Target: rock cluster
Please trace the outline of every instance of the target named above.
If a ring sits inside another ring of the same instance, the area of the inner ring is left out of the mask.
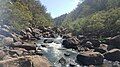
[[[68,30],[63,28],[47,27],[40,27],[36,28],[28,27],[30,28],[25,28],[24,30],[17,32],[9,33],[9,36],[4,36],[3,41],[4,50],[0,50],[0,58],[2,58],[6,55],[8,55],[12,58],[27,55],[42,55],[42,53],[35,47],[37,47],[36,43],[32,43],[32,44],[27,43],[27,42],[36,40],[40,40],[42,38],[53,38],[53,39],[45,39],[43,42],[46,43],[52,43],[53,41],[53,40],[56,36],[56,35],[60,35],[63,39],[62,43],[63,47],[64,47],[68,49],[74,49],[79,53],[76,58],[76,59],[79,64],[86,65],[99,65],[103,64],[103,60],[105,59],[111,61],[119,61],[120,63],[120,35],[114,36],[115,37],[106,38],[105,42],[101,42],[97,37],[89,37],[82,35],[77,36],[73,36],[71,32],[70,34]],[[0,32],[0,36],[3,35],[3,33],[6,32],[8,33],[9,32],[3,29],[1,31],[3,32],[2,34]],[[69,56],[70,55],[66,53],[65,56]],[[42,47],[46,47],[47,46],[41,45]],[[62,60],[65,58],[60,59]]]

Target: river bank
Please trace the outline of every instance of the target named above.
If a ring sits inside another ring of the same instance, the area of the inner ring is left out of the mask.
[[[74,66],[72,67],[89,66],[96,66],[100,67],[103,65],[105,65],[107,67],[112,67],[117,65],[119,67],[120,57],[120,50],[119,46],[120,40],[120,35],[115,36],[110,38],[106,38],[105,41],[100,40],[94,36],[93,37],[89,37],[82,35],[77,36],[73,36],[67,29],[61,28],[54,28],[50,27],[46,28],[47,27],[32,28],[30,27],[23,30],[16,33],[17,32],[13,32],[9,34],[12,36],[2,38],[3,47],[1,51],[1,58],[4,58],[4,56],[8,56],[12,58],[13,58],[30,55],[31,56],[40,56],[38,57],[30,60],[28,61],[32,61],[33,64],[37,64],[33,62],[39,61],[37,62],[41,63],[42,62],[38,60],[33,61],[31,60],[38,59],[43,60],[39,57],[44,57],[44,56],[48,59],[47,62],[47,64],[46,62],[46,60],[44,61],[46,64],[53,66],[60,67],[64,67],[68,66],[69,67]],[[40,67],[39,64],[38,66],[34,66],[36,67]],[[110,60],[110,65],[109,63]],[[50,66],[45,66],[48,67]],[[29,63],[28,65],[30,65]],[[23,65],[22,67],[24,67]],[[49,62],[51,63],[48,63]],[[42,63],[43,64],[45,63]]]

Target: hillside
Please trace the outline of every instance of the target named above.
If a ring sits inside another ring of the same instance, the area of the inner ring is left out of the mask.
[[[2,21],[0,23],[2,25],[8,25],[12,26],[17,29],[20,30],[24,28],[29,26],[34,27],[44,26],[48,26],[52,25],[52,18],[49,13],[46,12],[46,8],[45,6],[41,4],[39,0],[0,0],[0,6],[1,4],[0,9],[0,14],[1,12],[0,16],[1,14],[0,18]]]
[[[96,34],[101,32],[102,36],[104,32],[104,36],[105,35],[108,35],[106,34],[105,33],[109,33],[109,35],[118,34],[116,33],[120,31],[117,29],[120,29],[119,23],[120,17],[120,0],[84,0],[82,3],[78,4],[77,8],[73,10],[73,11],[68,14],[67,15],[63,20],[64,21],[59,20],[61,21],[58,20],[64,16],[61,16],[57,18],[53,19],[56,20],[56,21],[53,21],[56,23],[57,20],[58,23],[59,21],[59,26],[67,27],[70,30],[75,32],[75,34],[78,34],[93,33],[97,35],[99,34]]]

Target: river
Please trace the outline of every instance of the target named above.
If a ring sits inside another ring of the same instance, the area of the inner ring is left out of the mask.
[[[73,67],[86,67],[88,66],[84,66],[77,64],[79,63],[74,62],[76,61],[76,57],[78,53],[79,52],[75,52],[77,51],[71,49],[67,49],[63,48],[62,44],[61,44],[63,39],[59,36],[60,37],[54,38],[55,39],[51,38],[42,38],[42,40],[39,40],[37,43],[38,46],[41,47],[43,53],[43,55],[47,57],[51,64],[52,65],[54,66],[52,67],[70,67],[70,64],[74,64],[75,66]],[[94,66],[97,67],[120,67],[120,66],[119,62],[115,61],[117,62],[113,62],[105,60],[104,59],[104,64],[99,66]],[[51,43],[44,43],[42,42],[46,39],[54,39],[53,40],[53,42]],[[65,64],[58,63],[60,62],[58,61],[62,58],[64,58],[66,62]],[[42,47],[40,46],[42,45],[46,45],[48,47]],[[66,56],[65,54],[69,54],[71,56]]]

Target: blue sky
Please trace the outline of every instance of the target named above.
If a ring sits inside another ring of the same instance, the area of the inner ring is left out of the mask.
[[[66,13],[68,13],[74,9],[74,7],[75,9],[77,5],[80,0],[40,0],[43,5],[46,6],[47,10],[47,12],[51,13],[51,16],[54,18]]]

